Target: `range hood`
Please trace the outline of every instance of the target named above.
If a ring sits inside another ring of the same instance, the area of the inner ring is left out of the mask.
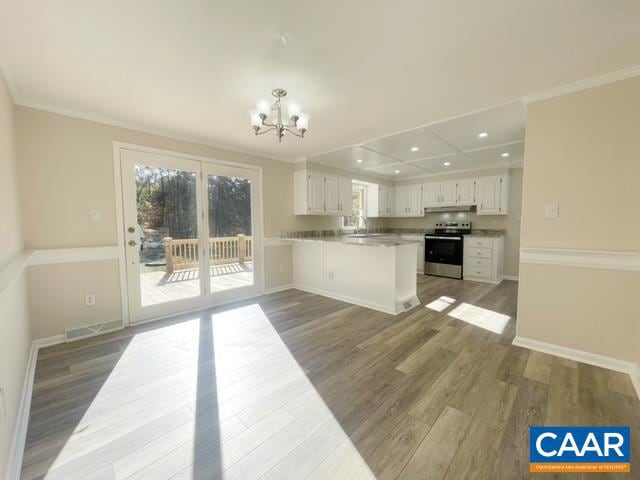
[[[445,207],[428,207],[424,209],[424,214],[429,213],[450,212],[458,212],[471,211],[473,206],[447,206]]]

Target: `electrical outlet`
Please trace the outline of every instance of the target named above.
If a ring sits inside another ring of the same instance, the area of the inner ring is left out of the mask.
[[[102,213],[100,209],[90,209],[89,213],[90,221],[90,222],[94,223],[101,222],[102,220]]]
[[[7,415],[7,406],[6,401],[5,392],[4,388],[0,388],[0,421],[2,422],[6,421]]]
[[[284,265],[280,265],[279,267],[279,271],[280,273],[284,273],[285,272],[285,268]]]
[[[94,294],[89,294],[85,296],[85,306],[95,306],[96,302],[96,298]]]
[[[329,280],[333,280],[334,278],[334,274],[333,272],[329,272],[328,274],[328,278]]]

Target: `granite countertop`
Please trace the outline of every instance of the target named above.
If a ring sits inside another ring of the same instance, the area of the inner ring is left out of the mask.
[[[419,244],[421,241],[413,240],[403,240],[392,238],[385,235],[366,237],[353,237],[346,235],[341,235],[339,236],[322,236],[312,237],[290,238],[283,238],[283,240],[298,242],[328,242],[345,244],[350,245],[356,245],[382,247],[393,247],[412,244]]]
[[[505,236],[506,231],[504,230],[497,230],[481,229],[475,230],[477,229],[472,229],[471,234],[469,234],[469,236],[492,237],[500,237]]]

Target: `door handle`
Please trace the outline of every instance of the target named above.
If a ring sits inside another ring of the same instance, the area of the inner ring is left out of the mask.
[[[135,228],[134,227],[130,227],[127,229],[129,233],[133,233],[135,232]]]
[[[137,244],[134,240],[130,240],[128,243],[129,246],[133,247],[137,245]]]

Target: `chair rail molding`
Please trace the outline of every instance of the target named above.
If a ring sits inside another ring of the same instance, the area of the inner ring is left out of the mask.
[[[118,246],[97,246],[95,247],[65,248],[53,249],[34,250],[28,263],[29,266],[45,265],[80,262],[118,259],[121,253]]]
[[[588,250],[578,249],[552,248],[544,247],[520,247],[520,262],[524,264],[531,264],[574,267],[615,270],[640,272],[640,253],[636,252],[624,251]]]

